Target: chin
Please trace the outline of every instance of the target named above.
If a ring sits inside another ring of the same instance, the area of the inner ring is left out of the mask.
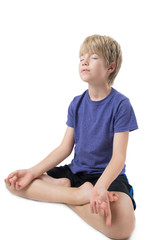
[[[91,79],[85,78],[81,78],[83,82],[90,83],[91,81]]]

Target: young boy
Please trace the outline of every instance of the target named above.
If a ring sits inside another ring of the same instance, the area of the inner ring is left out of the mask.
[[[81,79],[88,84],[88,90],[81,95],[74,98],[70,105],[68,110],[67,129],[61,144],[42,161],[34,167],[24,170],[18,170],[10,174],[5,180],[7,188],[14,194],[27,198],[41,201],[58,202],[65,203],[70,207],[89,224],[110,238],[119,239],[129,238],[134,228],[135,217],[134,216],[135,202],[133,198],[133,188],[129,183],[125,173],[125,162],[129,132],[138,128],[135,115],[129,99],[111,87],[118,72],[121,66],[122,58],[121,48],[115,40],[109,37],[97,35],[86,37],[80,49],[80,58],[79,71]],[[55,167],[71,154],[75,144],[75,150],[74,158],[70,164],[65,166]]]

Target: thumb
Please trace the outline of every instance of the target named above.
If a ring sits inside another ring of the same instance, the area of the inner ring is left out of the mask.
[[[16,189],[17,190],[21,190],[22,188],[22,187],[17,181],[16,183],[16,187],[15,185]]]

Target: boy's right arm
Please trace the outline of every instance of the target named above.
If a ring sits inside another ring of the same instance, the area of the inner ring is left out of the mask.
[[[54,150],[43,160],[39,163],[33,167],[29,169],[23,170],[18,170],[10,174],[5,181],[5,182],[9,184],[13,184],[13,186],[18,188],[21,189],[25,187],[34,179],[38,177],[44,173],[45,172],[56,166],[60,163],[70,155],[73,149],[74,143],[74,128],[69,127],[68,126],[61,144]]]
[[[71,153],[73,149],[74,143],[74,128],[69,127],[68,126],[61,144],[54,150],[43,160],[39,163],[30,169],[33,174],[35,178],[41,175],[45,172],[56,166],[68,157]]]

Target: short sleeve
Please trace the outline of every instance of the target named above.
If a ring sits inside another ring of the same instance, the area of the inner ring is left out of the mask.
[[[138,126],[135,114],[131,104],[128,98],[124,100],[119,104],[119,106],[115,115],[114,124],[114,133],[117,132],[132,131],[138,129]]]
[[[74,128],[74,116],[73,105],[73,101],[72,101],[69,106],[68,109],[67,121],[66,122],[67,126]]]

